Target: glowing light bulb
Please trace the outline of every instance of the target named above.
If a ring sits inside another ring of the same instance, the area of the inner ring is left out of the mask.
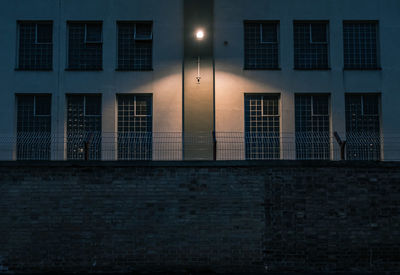
[[[196,38],[199,40],[202,40],[204,37],[204,32],[202,30],[198,30],[196,34]]]

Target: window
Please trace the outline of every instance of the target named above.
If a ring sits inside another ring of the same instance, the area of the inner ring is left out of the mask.
[[[101,112],[101,95],[67,95],[67,159],[84,159],[86,158],[96,160],[101,159],[101,125],[102,121]]]
[[[246,159],[280,159],[280,126],[279,103],[279,95],[271,95],[265,94],[263,95],[249,94],[245,96],[245,135]]]
[[[152,69],[152,46],[153,42],[152,27],[152,22],[118,22],[118,70],[136,70],[143,71]]]
[[[328,22],[302,22],[294,21],[294,63],[295,69],[327,69],[329,65],[328,64]]]
[[[377,51],[378,37],[378,22],[344,22],[343,26],[344,44],[344,69],[374,69],[378,68],[378,55]]]
[[[346,155],[348,160],[380,160],[380,114],[380,96],[376,94],[347,94],[346,97],[346,138],[347,142],[346,147]]]
[[[51,95],[17,95],[17,160],[50,160],[51,136]]]
[[[151,95],[118,95],[117,99],[118,103],[118,160],[152,160],[152,99]]]
[[[279,55],[278,22],[244,22],[245,48],[245,63],[244,65],[245,69],[277,69],[279,66],[279,61],[278,63]]]
[[[75,70],[102,70],[102,22],[90,22],[86,23],[72,22],[68,22],[68,29],[69,40],[68,49],[68,69]]]
[[[52,36],[53,28],[52,22],[42,21],[33,22],[22,21],[18,22],[19,37],[18,60],[18,70],[52,70],[53,46],[53,34]]]
[[[296,159],[330,159],[330,131],[329,108],[329,95],[295,95],[295,126],[296,134],[295,132],[296,144]]]

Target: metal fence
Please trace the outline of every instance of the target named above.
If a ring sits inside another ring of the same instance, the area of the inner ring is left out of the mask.
[[[353,132],[349,133],[308,132],[286,133],[272,133],[226,132],[185,134],[178,132],[157,132],[139,133],[129,132],[117,133],[95,132],[71,132],[67,134],[56,135],[48,133],[19,133],[15,136],[0,136],[0,160],[156,160],[165,161],[202,159],[207,160],[324,160],[363,160],[400,161],[400,134],[386,134]]]

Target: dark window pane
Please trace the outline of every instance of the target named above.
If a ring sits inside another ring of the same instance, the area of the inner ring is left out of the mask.
[[[99,24],[86,24],[86,42],[89,43],[96,43],[101,42],[102,38],[102,26]]]
[[[86,107],[85,114],[88,115],[101,115],[101,96],[95,95],[87,95],[86,98]]]
[[[49,110],[51,110],[51,95],[17,95],[17,159],[22,160],[50,160],[51,136],[51,118]],[[37,111],[39,106],[39,113],[35,111],[35,103]]]
[[[102,43],[97,43],[99,36],[101,41],[101,35],[102,23],[88,23],[87,28],[88,32],[85,34],[86,30],[86,23],[78,23],[70,22],[68,25],[69,36],[68,53],[68,69],[85,70],[98,70],[102,68]],[[84,43],[86,42],[97,42],[95,43]],[[89,36],[85,40],[85,35]],[[84,41],[88,39],[88,41]]]
[[[326,42],[326,36],[328,25],[327,23],[320,23],[298,22],[294,22],[294,63],[296,69],[324,69],[328,68],[328,43],[320,43],[322,42]],[[312,38],[311,35],[311,31],[312,33]]]
[[[245,95],[245,135],[246,155],[246,159],[280,159],[280,127],[279,104],[279,96],[275,95]]]
[[[330,122],[328,110],[329,110],[329,95],[295,95],[295,115],[296,135],[295,133],[296,141],[296,159],[330,159]]]
[[[152,97],[149,95],[118,95],[118,159],[133,160],[133,159],[148,160],[152,159]]]
[[[344,62],[345,68],[352,69],[373,69],[378,67],[378,59],[377,46],[378,40],[377,35],[378,23],[374,22],[369,23],[363,22],[346,22],[343,24],[344,46]]]
[[[53,50],[52,39],[52,23],[37,22],[19,22],[19,38],[18,61],[18,68],[22,70],[48,70],[52,69]]]
[[[125,70],[148,70],[152,69],[152,23],[118,22],[118,69]]]
[[[380,143],[380,124],[379,105],[380,99],[379,95],[373,94],[348,94],[346,97],[345,107],[346,115],[346,156],[348,160],[379,160],[381,148]]]
[[[101,160],[101,125],[102,121],[101,116],[101,95],[67,95],[67,159],[85,159],[86,155],[86,149],[89,159]],[[89,114],[86,112],[90,109]]]
[[[312,42],[317,43],[326,43],[327,41],[327,24],[313,23],[311,24],[312,38]]]
[[[34,115],[50,115],[51,113],[51,97],[49,96],[36,96],[35,99],[36,100],[35,109],[36,114]]]
[[[278,29],[278,23],[273,22],[267,23],[269,22],[245,22],[244,27],[245,53],[244,51],[245,59],[245,63],[244,65],[246,69],[274,69],[279,67],[278,61],[279,57]]]
[[[37,43],[52,43],[52,24],[48,23],[38,23],[37,26]]]

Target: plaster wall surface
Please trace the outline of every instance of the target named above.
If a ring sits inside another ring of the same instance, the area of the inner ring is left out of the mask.
[[[280,1],[264,0],[215,0],[213,12],[213,47],[215,92],[215,131],[220,132],[244,132],[244,93],[272,93],[280,95],[281,133],[293,133],[295,129],[294,110],[294,94],[299,93],[330,93],[331,130],[345,136],[345,93],[381,93],[381,125],[383,137],[397,135],[400,131],[398,103],[400,99],[399,87],[400,63],[400,21],[400,3],[396,0],[354,0],[350,1],[340,0],[284,0]],[[153,132],[181,132],[185,121],[183,96],[184,12],[183,0],[158,1],[124,0],[58,0],[2,1],[0,12],[0,73],[1,82],[0,119],[0,133],[4,135],[14,135],[16,130],[15,93],[52,93],[52,130],[54,134],[64,133],[66,117],[66,94],[81,93],[101,93],[103,98],[102,115],[103,132],[116,132],[116,93],[153,93]],[[17,20],[52,20],[54,24],[54,43],[53,70],[48,72],[15,71],[17,55]],[[117,20],[153,20],[153,71],[139,72],[115,72],[117,56],[116,25]],[[94,72],[65,71],[67,59],[67,24],[68,20],[103,20],[103,70]],[[343,70],[343,20],[379,20],[379,64],[382,70],[366,71],[353,71]],[[318,71],[304,71],[294,70],[293,37],[293,20],[329,20],[329,56],[330,70]],[[244,70],[244,20],[279,20],[279,60],[280,70],[268,71]],[[194,121],[194,130],[211,129],[213,121],[210,92],[203,93],[199,90],[192,93],[197,96],[187,106],[194,113],[187,113],[187,119]],[[399,159],[397,148],[390,148],[383,153],[387,159]],[[204,71],[204,81],[212,82],[209,60]],[[189,76],[195,76],[193,69]]]

